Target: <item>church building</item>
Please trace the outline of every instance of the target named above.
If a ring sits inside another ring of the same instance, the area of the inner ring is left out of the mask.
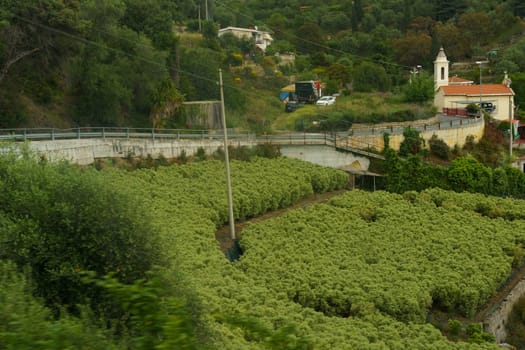
[[[482,107],[485,112],[489,114],[492,119],[501,121],[505,120],[508,121],[513,118],[514,106],[514,92],[511,88],[511,82],[506,73],[502,83],[498,84],[483,84],[481,72],[480,75],[480,84],[475,84],[471,81],[456,77],[449,77],[449,63],[443,48],[441,48],[434,62],[434,77],[435,89],[434,104],[437,108],[438,112],[451,115],[462,115],[467,116],[466,106],[473,103]],[[481,65],[485,62],[476,62]]]

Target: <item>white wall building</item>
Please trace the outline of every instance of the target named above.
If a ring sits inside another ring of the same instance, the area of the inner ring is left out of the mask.
[[[483,105],[488,104],[494,107],[494,110],[490,112],[490,116],[494,119],[499,120],[509,120],[513,119],[514,105],[514,91],[510,88],[511,82],[506,74],[502,84],[482,84],[474,84],[470,81],[456,77],[449,79],[449,64],[443,48],[441,48],[434,63],[434,75],[435,89],[434,104],[440,112],[447,114],[461,114],[467,105],[471,103],[479,104],[481,102]]]
[[[227,33],[231,33],[236,37],[240,39],[244,38],[245,39],[254,39],[256,46],[264,52],[268,46],[272,43],[273,39],[269,32],[258,30],[256,26],[255,29],[232,27],[230,26],[225,28],[219,29],[218,33],[219,37]]]

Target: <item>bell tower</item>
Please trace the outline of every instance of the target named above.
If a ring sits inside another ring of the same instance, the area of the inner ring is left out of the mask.
[[[444,51],[443,47],[441,47],[439,52],[434,63],[434,76],[435,90],[442,86],[447,86],[449,82],[449,62]]]

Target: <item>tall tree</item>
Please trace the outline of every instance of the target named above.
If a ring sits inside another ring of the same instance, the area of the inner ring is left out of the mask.
[[[440,22],[438,22],[435,27],[435,34],[442,46],[446,47],[447,55],[450,59],[455,60],[471,56],[471,44],[466,38],[456,25],[452,23],[448,23],[444,24]]]
[[[352,3],[351,22],[352,30],[354,31],[358,31],[360,27],[360,25],[364,17],[364,13],[362,5],[361,0],[354,0]]]
[[[39,1],[35,0],[22,1],[10,0],[3,0],[0,5],[0,85],[14,66],[32,56],[37,56],[39,61],[39,68],[44,69],[57,66],[67,48],[63,43],[64,36],[56,32],[63,30],[73,31],[78,23],[77,19],[78,7],[78,2],[67,2],[48,0]]]
[[[524,2],[520,0],[511,0],[510,4],[513,11],[514,15],[521,17],[525,17],[525,2]]]
[[[156,48],[166,50],[173,49],[175,38],[173,31],[173,21],[172,14],[170,10],[171,4],[165,0],[126,0],[126,4],[125,11],[120,21],[123,24],[136,32],[145,34],[152,42]]]
[[[466,7],[465,0],[434,0],[435,20],[445,22],[454,17],[460,14],[465,11]]]
[[[431,37],[426,34],[410,34],[402,38],[398,39],[393,42],[394,49],[398,62],[413,67],[428,62],[431,55]]]
[[[353,77],[354,90],[364,92],[379,91],[388,91],[392,85],[390,77],[386,72],[383,66],[369,62],[364,62],[359,65],[355,67]]]
[[[98,0],[88,0],[82,4],[81,12],[85,27],[84,35],[91,43],[84,46],[80,55],[71,62],[71,78],[70,93],[75,120],[80,125],[127,125],[150,126],[149,117],[152,94],[156,91],[158,82],[168,77],[166,65],[166,54],[155,49],[148,38],[120,24],[125,12],[125,4],[119,0],[102,1]]]
[[[323,33],[321,28],[317,24],[313,23],[306,23],[298,28],[296,34],[296,46],[299,53],[306,54],[312,54],[323,50]]]
[[[491,29],[491,21],[488,15],[484,13],[478,12],[468,12],[470,13],[465,13],[459,16],[457,23],[457,27],[462,33],[470,42],[477,43],[478,47],[489,42],[490,38]]]

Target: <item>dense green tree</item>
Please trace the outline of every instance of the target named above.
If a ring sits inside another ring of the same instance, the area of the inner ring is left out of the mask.
[[[345,13],[337,11],[339,12],[329,12],[325,15],[321,17],[321,28],[328,32],[336,32],[342,30],[348,29],[350,26],[350,20]]]
[[[422,71],[411,71],[411,77],[409,83],[405,86],[404,91],[405,100],[409,102],[422,103],[433,99],[434,95],[434,84],[433,77],[427,73]]]
[[[351,22],[351,26],[354,32],[359,30],[360,26],[361,23],[364,17],[364,12],[361,0],[352,1]]]
[[[472,43],[476,43],[478,47],[487,43],[491,40],[490,33],[491,35],[491,21],[489,17],[486,13],[476,12],[468,12],[460,15],[457,21],[457,26],[458,28],[466,38],[468,40]]]
[[[470,157],[460,157],[452,161],[448,173],[448,180],[452,189],[460,192],[465,191],[483,193],[487,194],[491,193],[492,179],[492,173],[491,169],[485,166],[474,158]]]
[[[192,49],[183,49],[181,52],[181,70],[184,72],[200,72],[197,74],[183,74],[181,77],[181,85],[180,90],[185,96],[187,101],[206,100],[219,100],[219,89],[217,84],[218,80],[218,71],[221,61],[221,57],[219,53],[213,50],[206,48],[194,48]]]
[[[435,14],[434,15],[434,19],[438,21],[446,22],[451,19],[455,16],[459,15],[466,9],[466,4],[465,0],[433,0]]]
[[[507,173],[503,167],[499,167],[493,170],[493,175],[492,194],[497,196],[504,197],[509,195],[509,183]]]
[[[288,23],[289,19],[279,12],[274,12],[267,20],[266,22],[271,29],[275,37],[275,39],[285,39],[287,36],[285,32],[289,25]]]
[[[329,79],[336,82],[339,89],[345,87],[348,82],[349,84],[350,80],[350,73],[349,68],[339,63],[334,63],[327,68],[326,73]]]
[[[444,23],[438,22],[435,27],[435,34],[438,40],[445,49],[447,53],[447,57],[452,60],[456,60],[467,57],[471,56],[471,44],[454,23]]]
[[[85,24],[84,34],[92,43],[84,45],[79,56],[70,62],[71,80],[70,93],[76,122],[81,125],[133,125],[148,126],[151,103],[151,95],[156,91],[158,82],[164,80],[169,76],[166,64],[166,54],[155,49],[149,39],[119,24],[125,13],[124,3],[115,0],[105,3],[105,7],[97,1],[91,0],[84,2],[81,11]]]
[[[435,21],[430,17],[421,17],[421,16],[413,19],[408,28],[408,31],[417,34],[424,34],[431,35],[433,32],[433,28],[435,24]]]
[[[151,126],[154,128],[163,128],[172,124],[171,126],[176,125],[175,117],[178,113],[184,99],[184,97],[175,86],[171,80],[167,80],[160,84],[156,91],[152,96],[152,106],[150,114]]]
[[[13,155],[0,157],[0,215],[10,219],[2,225],[0,241],[0,258],[12,260],[21,268],[30,267],[31,279],[35,285],[35,293],[57,312],[63,306],[75,311],[78,304],[91,302],[94,307],[102,312],[111,312],[113,304],[104,300],[96,289],[85,287],[81,281],[81,271],[92,271],[100,276],[111,273],[122,282],[128,283],[146,277],[146,272],[164,259],[159,253],[158,237],[146,214],[133,204],[133,197],[116,191],[93,171],[82,171],[67,164],[53,164],[35,161],[29,156],[20,157]]]
[[[0,85],[12,68],[22,61],[31,58],[34,64],[38,64],[41,70],[50,69],[63,60],[61,56],[71,47],[71,41],[64,41],[63,35],[57,34],[55,29],[64,30],[74,30],[81,25],[78,20],[78,2],[67,2],[48,0],[39,1],[35,0],[22,1],[3,0],[0,4]]]
[[[525,39],[518,40],[518,42],[504,50],[501,56],[502,60],[506,60],[514,63],[518,66],[520,71],[525,71],[525,61],[524,63],[525,57]],[[513,72],[515,71],[510,71]]]
[[[418,65],[422,65],[424,62],[428,62],[431,55],[431,37],[426,34],[410,34],[393,42],[394,50],[396,53],[397,61],[404,65],[414,67]]]
[[[510,1],[511,7],[515,16],[519,16],[520,17],[525,18],[525,3],[519,0],[512,0]]]
[[[360,92],[381,91],[388,91],[391,86],[391,81],[383,66],[369,62],[364,62],[354,67],[353,78],[353,85],[355,90]]]
[[[520,106],[525,106],[525,73],[513,73],[515,74],[510,74],[510,77],[512,81],[512,88],[515,93],[515,105]]]
[[[172,4],[166,0],[125,0],[126,8],[121,20],[124,25],[136,32],[145,34],[152,42],[156,48],[167,50],[171,49],[175,43],[175,37],[173,31],[173,21],[171,11]]]
[[[94,322],[89,319],[89,315],[85,314],[80,318],[74,318],[62,311],[60,319],[54,319],[50,310],[42,305],[41,300],[30,294],[32,288],[31,279],[20,273],[20,269],[10,261],[0,260],[0,305],[0,312],[2,316],[0,323],[0,342],[2,349],[15,349],[20,350],[43,349],[87,348],[97,350],[109,350],[118,349],[116,342],[112,343],[109,337],[105,337],[103,330],[97,329]],[[5,219],[0,213],[0,235],[4,236],[4,230],[8,229]]]
[[[61,31],[76,33],[82,24],[78,18],[78,1],[68,2],[47,0],[37,1],[32,0],[22,1],[2,0],[0,5],[0,123],[5,127],[26,126],[34,117],[27,112],[30,101],[42,106],[57,104],[64,104],[63,95],[63,73],[66,69],[67,61],[70,54],[75,52],[78,42],[60,34]]]
[[[410,154],[414,155],[419,153],[422,149],[424,145],[424,140],[421,136],[418,130],[409,127],[404,129],[403,134],[403,140],[400,145],[399,153],[403,156],[407,156]]]
[[[325,46],[323,43],[324,34],[320,26],[314,23],[306,23],[297,29],[295,43],[298,53],[305,54],[311,54],[316,53],[321,51],[325,51]]]
[[[430,151],[431,154],[439,158],[444,160],[448,160],[450,156],[450,147],[443,141],[445,140],[440,139],[434,134],[429,140],[428,142]]]

